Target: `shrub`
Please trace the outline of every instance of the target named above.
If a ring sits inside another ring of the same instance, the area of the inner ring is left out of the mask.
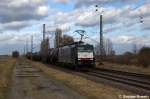
[[[150,58],[149,60],[150,56],[150,48],[148,47],[145,47],[141,48],[141,49],[138,54],[138,61],[139,65],[141,65],[145,67],[149,67],[147,66],[150,65]]]

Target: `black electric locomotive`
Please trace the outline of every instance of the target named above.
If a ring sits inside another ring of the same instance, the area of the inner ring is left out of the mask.
[[[93,45],[87,44],[86,44],[83,42],[75,42],[75,43],[64,46],[61,47],[57,49],[58,54],[54,53],[55,58],[56,60],[56,56],[58,57],[57,61],[60,63],[64,64],[68,64],[68,66],[72,67],[70,68],[79,69],[85,69],[94,68],[95,66],[95,60],[94,49]]]

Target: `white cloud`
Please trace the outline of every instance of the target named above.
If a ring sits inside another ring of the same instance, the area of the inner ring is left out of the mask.
[[[14,36],[13,34],[1,34],[0,39],[0,44],[4,44],[2,43],[7,42],[15,37]]]
[[[70,29],[70,24],[68,23],[64,24],[62,24],[54,26],[49,26],[47,29],[48,32],[55,32],[57,28],[61,29],[63,33],[64,32],[68,32]]]
[[[138,8],[134,10],[135,9],[131,9],[133,10],[128,13],[129,17],[134,18],[141,17],[139,16],[145,17],[150,16],[150,10],[149,12],[150,4],[150,3],[146,3],[148,4],[145,4]]]
[[[59,3],[66,4],[70,1],[68,0],[54,0],[54,2]]]
[[[12,22],[3,24],[3,28],[7,30],[18,30],[24,28],[22,27],[26,27],[30,25],[28,22],[24,21],[14,21]]]
[[[121,26],[119,23],[119,25],[115,25],[108,28],[105,28],[103,32],[104,34],[105,32],[105,34],[114,32],[122,27]]]
[[[103,12],[104,33],[115,33],[121,34],[117,31],[114,30],[121,30],[122,34],[120,36],[116,37],[111,36],[113,43],[130,44],[134,43],[141,44],[150,45],[150,36],[136,36],[134,35],[137,29],[141,29],[141,33],[145,34],[144,33],[143,30],[147,30],[146,32],[150,30],[150,10],[149,12],[150,5],[147,0],[147,3],[146,3],[141,6],[136,8],[131,6],[129,3],[131,2],[133,5],[137,5],[133,3],[139,0],[76,0],[76,7],[80,7],[75,9],[71,11],[57,11],[60,9],[54,9],[50,8],[47,2],[52,2],[66,4],[70,2],[70,0],[50,0],[52,1],[44,0],[0,0],[0,24],[2,29],[9,30],[19,30],[25,27],[30,26],[33,24],[37,24],[32,28],[34,29],[30,29],[33,27],[25,28],[25,31],[30,31],[35,31],[33,30],[40,32],[40,28],[36,28],[41,24],[45,23],[48,25],[47,30],[53,32],[55,32],[56,28],[61,28],[63,32],[67,32],[71,29],[82,28],[88,31],[89,27],[91,27],[90,29],[95,32],[95,30],[99,24],[99,17],[98,13],[95,12],[95,7],[92,5],[99,4],[97,5],[113,4],[110,6],[102,6]],[[22,33],[23,31],[19,33],[14,35],[15,34],[11,32],[0,37],[1,44],[23,44],[26,42],[26,38],[31,38],[26,36],[32,34],[28,33]],[[34,34],[35,44],[40,43],[40,39],[42,38],[42,34]],[[131,28],[132,30],[133,35],[131,36],[126,34],[124,30],[129,29]],[[92,39],[99,41],[99,36],[91,34],[90,34]],[[115,3],[121,3],[122,7],[116,7],[112,5]],[[140,24],[140,17],[143,17],[143,23]],[[91,43],[91,40],[87,39],[85,40],[89,43]],[[106,34],[107,37],[110,34]],[[96,41],[92,41],[93,44]],[[122,30],[120,29],[125,28]],[[125,4],[122,3],[125,2]],[[133,28],[130,27],[135,27]]]
[[[37,45],[40,45],[40,43],[42,39],[42,35],[39,33],[24,33],[26,32],[22,33],[24,32],[20,33],[19,30],[17,33],[13,32],[5,33],[1,34],[0,39],[0,45],[9,44],[15,44],[13,45],[17,44],[15,45],[20,44],[22,44],[24,46],[28,40],[28,44],[29,44],[31,39],[31,35],[33,35],[34,42],[33,43]]]
[[[39,15],[44,16],[48,15],[49,8],[46,6],[39,6],[37,9],[38,16]]]
[[[138,2],[140,0],[76,0],[76,7],[88,6],[95,5],[99,5],[112,4],[118,3],[127,4]]]
[[[93,12],[95,11],[86,11],[88,12],[83,12],[82,15],[81,13],[77,19],[76,25],[82,26],[86,26],[84,27],[89,26],[93,26],[97,24],[99,19],[100,18],[96,15],[97,14]]]
[[[4,0],[6,1],[1,0],[3,1],[3,4],[7,5],[8,2],[10,4],[7,6],[12,7],[18,7],[25,6],[38,5],[44,4],[46,1],[47,0]]]
[[[150,16],[148,17],[147,17],[143,19],[143,23],[141,25],[143,30],[150,30]]]
[[[91,7],[89,7],[88,10],[84,10],[82,14],[81,12],[80,15],[78,18],[76,23],[77,25],[86,27],[99,25],[99,19],[100,21],[99,17],[100,17],[99,15],[100,13],[95,12],[95,8]],[[106,24],[112,24],[118,22],[119,17],[120,18],[119,14],[120,16],[121,11],[120,9],[112,8],[102,8],[104,12],[103,13],[103,23]]]
[[[150,46],[150,36],[146,35],[148,36],[143,35],[145,36],[129,36],[125,35],[121,35],[115,38],[111,38],[113,42],[113,43],[118,44],[132,44],[145,45]]]
[[[13,26],[14,26],[14,22],[20,23],[24,23],[22,22],[26,21],[26,24],[30,22],[28,21],[35,20],[39,20],[45,18],[48,14],[49,9],[47,3],[46,5],[46,0],[0,0],[0,24],[4,25],[4,27],[7,27],[8,24],[8,27]],[[19,27],[18,28],[22,27],[23,29],[23,25]],[[13,30],[15,28],[13,27],[12,27]]]

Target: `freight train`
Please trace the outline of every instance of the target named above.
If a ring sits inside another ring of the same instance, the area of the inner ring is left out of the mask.
[[[57,63],[62,64],[69,67],[70,68],[78,70],[81,69],[87,69],[94,68],[95,66],[95,56],[94,49],[93,45],[87,44],[86,44],[83,42],[74,42],[74,43],[59,47],[60,48],[55,48],[49,49],[48,54],[46,57],[47,62],[50,63],[56,64]],[[39,54],[41,53],[33,53],[33,58],[34,60],[38,60],[38,62],[41,58],[42,60],[42,55]]]
[[[19,52],[17,51],[13,51],[12,54],[13,59],[14,58],[18,58],[19,56]]]

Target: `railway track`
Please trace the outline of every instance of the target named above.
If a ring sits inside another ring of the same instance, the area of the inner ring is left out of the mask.
[[[134,87],[136,91],[137,88],[139,90],[138,93],[143,94],[150,95],[150,76],[148,75],[141,74],[131,73],[119,71],[104,69],[93,69],[95,70],[91,70],[87,72],[85,72],[85,74],[95,77],[98,79],[100,78],[101,80],[101,78],[111,81],[123,84],[130,86],[128,87],[132,86],[133,89]]]
[[[102,69],[98,68],[94,69],[89,70],[91,71],[76,72],[66,68],[61,67],[57,65],[58,66],[52,65],[54,66],[50,66],[51,68],[58,69],[65,72],[72,74],[73,74],[84,77],[84,78],[94,81],[98,83],[102,83],[106,85],[107,85],[124,90],[127,90],[132,92],[136,94],[142,95],[146,95],[150,96],[150,76],[148,75],[132,73],[119,71],[114,70]]]

